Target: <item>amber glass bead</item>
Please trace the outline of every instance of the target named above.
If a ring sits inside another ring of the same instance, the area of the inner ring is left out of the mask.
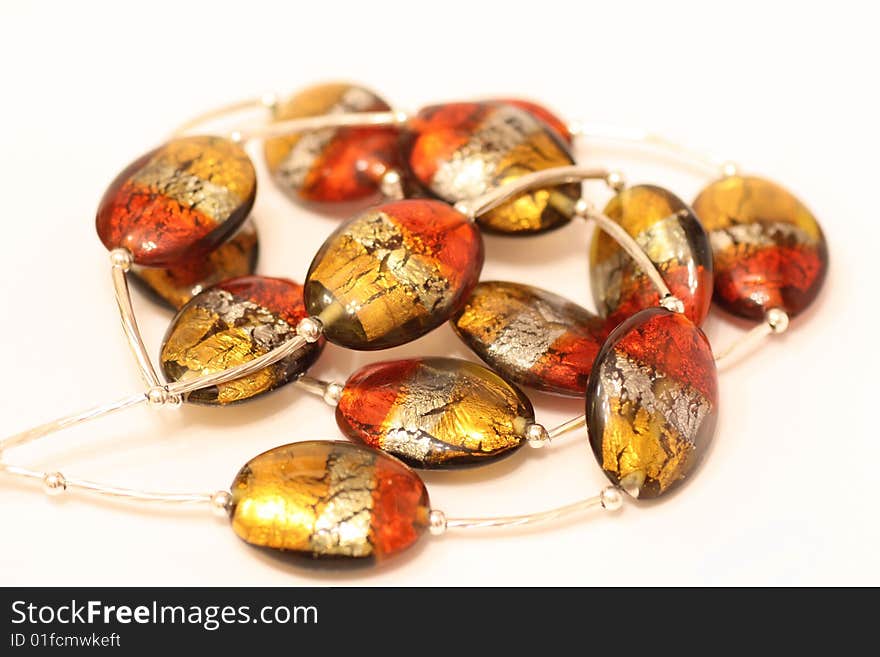
[[[538,288],[510,282],[485,281],[479,283],[463,308],[452,319],[453,327],[461,339],[479,356],[506,379],[550,393],[583,397],[594,360],[607,333],[605,320],[560,296]]]
[[[656,266],[670,291],[684,303],[685,313],[698,326],[704,321],[712,301],[712,255],[708,238],[691,208],[666,189],[650,185],[639,185],[624,190],[611,199],[603,213],[618,223],[634,238]],[[597,306],[613,327],[642,309],[658,305],[660,298],[655,286],[629,255],[607,234],[597,229],[593,238],[590,259],[590,278]]]
[[[135,266],[132,269],[132,280],[146,289],[159,300],[176,309],[180,308],[198,293],[224,280],[252,274],[256,267],[258,251],[258,242],[256,226],[253,221],[247,220],[236,234],[207,255],[188,259],[172,268],[159,268]]]
[[[302,286],[289,280],[257,276],[247,276],[226,281],[197,295],[182,308],[172,322],[164,339],[160,359],[163,372],[169,381],[185,381],[243,364],[272,350],[296,335],[296,324],[306,316]],[[324,343],[320,340],[304,347],[292,355],[251,375],[225,383],[191,392],[186,400],[192,402],[223,405],[245,400],[274,389],[301,376],[317,360]]]
[[[528,112],[545,123],[555,131],[567,145],[571,146],[573,143],[573,138],[566,123],[557,115],[546,107],[533,101],[524,99],[505,98],[494,101],[513,105]]]
[[[255,457],[241,469],[231,486],[232,500],[230,515],[233,529],[240,538],[250,544],[313,560],[336,560],[367,564],[384,559],[412,545],[426,529],[430,510],[427,490],[418,475],[401,462],[381,452],[345,442],[329,441],[307,441],[275,448]]]
[[[399,167],[399,131],[394,127],[358,127],[354,128],[330,128],[267,139],[264,148],[267,165],[275,181],[286,191],[301,200],[323,202],[359,201],[377,196],[381,179],[386,172]],[[276,106],[274,120],[287,120],[336,113],[377,112],[390,111],[390,106],[368,89],[348,84],[321,84],[306,89]]]
[[[777,184],[758,177],[731,176],[712,183],[702,191],[694,202],[694,209],[710,235],[715,265],[715,301],[727,311],[745,318],[761,320],[768,309],[779,308],[794,316],[803,311],[816,297],[824,281],[828,266],[828,251],[824,235],[815,217],[795,196]]]
[[[424,358],[385,362],[366,366],[352,375],[346,383],[337,407],[336,418],[343,433],[353,439],[391,453],[412,466],[422,468],[448,468],[486,463],[510,454],[524,443],[525,427],[534,421],[534,412],[530,402],[521,392],[482,365],[452,358]]]
[[[409,132],[405,136],[406,150],[410,168],[423,185],[438,197],[452,203],[476,197],[495,187],[512,181],[525,174],[544,169],[573,164],[573,157],[559,135],[541,120],[525,110],[507,103],[485,102],[481,103],[454,103],[424,108],[412,119]],[[505,234],[525,234],[539,232],[563,225],[571,219],[581,190],[579,184],[563,184],[523,193],[479,217],[478,221],[483,228]]]
[[[718,394],[716,369],[709,343],[702,331],[683,315],[659,307],[640,311],[613,331],[599,353],[588,385],[586,407],[589,438],[596,458],[609,479],[635,497],[650,498],[659,496],[679,485],[697,466],[713,436],[717,415]]]
[[[476,284],[483,262],[483,247],[479,230],[463,215],[444,203],[432,200],[404,200],[380,205],[343,224],[327,240],[315,256],[307,276],[305,294],[308,311],[322,321],[326,337],[333,342],[351,349],[368,350],[387,348],[413,340],[445,322],[462,304]]]
[[[256,189],[256,174],[250,159],[239,145],[220,137],[196,136],[175,139],[137,159],[118,175],[104,194],[97,212],[96,226],[99,237],[108,249],[123,248],[130,251],[136,264],[157,267],[176,266],[183,260],[202,256],[216,248],[237,230],[253,207]]]

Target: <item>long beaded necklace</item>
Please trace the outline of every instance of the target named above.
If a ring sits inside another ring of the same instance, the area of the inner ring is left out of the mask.
[[[367,563],[397,553],[426,532],[536,523],[592,508],[618,509],[626,498],[659,497],[689,478],[713,436],[718,404],[716,363],[764,336],[779,332],[818,295],[827,267],[827,248],[817,221],[795,197],[781,187],[648,134],[567,124],[538,104],[514,99],[436,105],[407,116],[362,87],[334,84],[311,88],[282,103],[272,96],[214,110],[186,124],[172,140],[135,160],[111,183],[97,210],[97,233],[110,252],[112,281],[123,327],[147,390],[0,440],[1,471],[41,482],[50,495],[71,489],[138,501],[207,504],[231,520],[234,532],[249,543],[311,558]],[[240,470],[230,488],[208,493],[153,492],[123,488],[12,465],[5,456],[15,446],[144,402],[158,408],[194,403],[228,406],[292,383],[336,406],[337,424],[350,441],[310,441],[281,446],[255,457]],[[612,484],[593,497],[548,511],[498,518],[452,518],[430,505],[425,485],[413,469],[475,466],[505,457],[527,443],[536,448],[585,426],[596,460]],[[549,291],[513,282],[478,280],[484,257],[480,230],[523,236],[563,227],[573,219],[592,221],[597,229],[589,259],[597,315]],[[258,178],[243,144],[260,139],[273,181],[291,197],[324,211],[356,208],[316,253],[303,284],[254,274],[258,236],[249,218]],[[571,144],[583,135],[652,144],[721,173],[689,206],[667,190],[649,184],[627,187],[621,173],[576,165]],[[410,342],[446,322],[488,366],[446,357],[376,362],[353,373],[344,384],[307,376],[326,340],[353,350],[380,350]],[[178,311],[163,342],[157,370],[140,335],[129,288],[130,278]],[[715,355],[700,328],[713,298],[723,309],[760,323],[739,342]],[[536,421],[534,409],[519,385],[585,399],[585,415],[548,429]],[[256,110],[266,111],[269,117],[238,124],[223,137],[191,133]],[[583,188],[586,181],[602,181],[616,194],[602,211],[594,208]]]

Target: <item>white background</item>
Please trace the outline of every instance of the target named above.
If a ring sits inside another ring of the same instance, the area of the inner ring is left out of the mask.
[[[33,485],[0,478],[1,584],[185,585],[414,584],[447,585],[880,584],[877,398],[878,183],[877,20],[862,3],[837,2],[820,11],[808,3],[549,2],[250,2],[29,3],[4,0],[0,14],[0,181],[2,196],[0,433],[5,434],[137,390],[140,383],[117,322],[105,251],[93,231],[94,210],[105,187],[120,169],[192,114],[231,100],[340,78],[366,83],[405,110],[436,101],[503,95],[534,97],[570,117],[652,128],[725,155],[788,186],[814,210],[826,231],[831,254],[830,276],[817,303],[782,337],[721,375],[722,415],[711,454],[689,486],[662,503],[584,516],[541,529],[424,538],[419,547],[373,570],[328,575],[269,559],[239,541],[225,522],[203,512],[129,508],[81,497],[47,498]],[[9,455],[8,459],[122,485],[196,491],[225,487],[247,459],[281,442],[339,437],[330,408],[292,386],[238,408],[186,408],[179,412],[132,411]],[[503,463],[471,471],[426,474],[434,506],[454,515],[523,513],[573,501],[598,491],[606,482],[580,434],[541,451],[525,449]],[[592,307],[587,276],[588,229],[579,223],[540,238],[487,238],[485,277],[536,283]],[[265,183],[254,210],[263,241],[259,272],[302,280],[313,254],[336,222],[296,207]],[[582,161],[622,167],[631,181],[663,183],[690,201],[705,179],[654,159],[586,144],[578,148]],[[340,379],[365,362],[404,355],[469,355],[446,326],[410,345],[382,354],[351,353],[329,345],[313,374]],[[138,294],[135,300],[147,343],[155,354],[171,315]],[[582,402],[533,395],[540,421],[550,426],[581,412]],[[718,347],[743,330],[715,313],[704,328]]]

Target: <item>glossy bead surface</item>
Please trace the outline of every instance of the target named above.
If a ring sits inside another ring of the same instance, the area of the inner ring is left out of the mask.
[[[815,217],[795,196],[777,184],[758,177],[731,176],[712,183],[702,191],[694,202],[694,209],[709,233],[715,261],[715,301],[726,310],[741,317],[762,321],[767,310],[778,307],[793,317],[803,311],[816,297],[824,281],[828,266],[828,251],[824,235]]]
[[[97,211],[96,226],[99,237],[108,249],[123,248],[130,251],[136,264],[157,267],[176,266],[183,259],[202,256],[216,248],[238,229],[252,208],[256,190],[256,174],[250,159],[240,146],[226,139],[206,135],[175,139],[141,157],[121,172],[105,192]]]
[[[453,328],[462,340],[481,358],[506,379],[547,392],[581,397],[584,393],[593,362],[607,333],[605,320],[560,296],[538,288],[510,282],[484,281],[479,283],[463,308],[452,319]]]
[[[158,268],[134,266],[132,270],[132,280],[150,292],[160,301],[176,309],[180,308],[194,296],[204,290],[224,280],[252,274],[256,267],[258,251],[258,242],[256,226],[253,221],[247,220],[237,233],[207,255],[189,259],[173,268]]]
[[[556,132],[526,110],[506,103],[484,102],[480,103],[455,103],[424,108],[411,121],[410,130],[405,136],[406,150],[410,168],[423,185],[438,197],[451,203],[474,198],[493,188],[535,171],[573,164],[572,156]],[[581,190],[579,184],[564,184],[523,193],[480,216],[477,220],[484,229],[507,234],[525,234],[539,232],[563,225],[571,219]]]
[[[229,512],[234,532],[249,544],[281,551],[291,555],[313,559],[331,559],[367,564],[384,559],[412,545],[428,526],[429,502],[427,490],[419,477],[401,462],[381,452],[345,442],[327,441],[307,441],[275,448],[255,457],[241,469],[231,486],[232,500]]]
[[[391,453],[412,466],[422,468],[448,468],[486,463],[510,454],[524,443],[526,426],[535,419],[530,401],[522,393],[485,367],[471,362],[448,358],[422,358],[384,362],[366,366],[352,375],[346,383],[337,407],[336,418],[342,432],[350,438]]]
[[[383,174],[399,166],[399,130],[394,127],[323,128],[324,129],[267,139],[264,146],[264,153],[269,171],[281,188],[301,200],[323,202],[357,201],[376,197]],[[304,90],[278,105],[274,114],[274,120],[287,120],[336,113],[381,112],[391,110],[390,106],[370,90],[355,85],[330,83],[314,86]]]
[[[181,309],[169,328],[162,347],[160,359],[163,372],[169,381],[184,381],[240,365],[264,354],[295,336],[297,323],[306,316],[301,285],[288,280],[258,276],[249,276],[226,281],[197,295]],[[323,341],[307,345],[292,355],[251,375],[225,383],[189,393],[187,401],[208,404],[227,404],[241,401],[272,390],[299,377],[315,362],[323,346]]]
[[[566,123],[557,115],[546,107],[536,102],[524,99],[512,98],[504,98],[493,101],[513,105],[528,112],[545,123],[557,133],[567,145],[571,146],[573,143],[573,138]]]
[[[718,394],[716,368],[708,341],[702,331],[683,315],[660,308],[644,310],[626,320],[613,331],[599,353],[588,385],[586,408],[589,436],[594,455],[608,478],[632,495],[641,498],[654,498],[678,486],[697,466],[712,438],[717,417]]]
[[[699,325],[704,321],[712,301],[712,255],[708,238],[697,218],[688,206],[668,190],[651,185],[639,185],[625,189],[612,198],[603,212],[623,227],[636,241],[654,263],[671,292],[683,302],[686,316]],[[593,238],[590,257],[590,278],[596,305],[613,326],[643,309],[658,305],[661,297],[655,287],[634,261],[609,235],[597,228]]]
[[[483,245],[478,229],[463,215],[445,203],[431,200],[405,200],[380,205],[343,224],[326,241],[314,258],[307,277],[305,294],[308,311],[322,320],[326,339],[345,347],[362,350],[382,349],[411,341],[445,322],[462,304],[476,284],[483,262]]]

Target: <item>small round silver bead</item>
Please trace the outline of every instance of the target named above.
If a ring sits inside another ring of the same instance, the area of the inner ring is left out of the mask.
[[[738,165],[734,162],[730,161],[725,161],[721,166],[720,170],[722,177],[730,177],[738,175],[739,169]]]
[[[601,505],[605,510],[612,511],[620,509],[623,504],[623,495],[619,489],[613,486],[609,486],[602,490],[600,494]]]
[[[550,444],[550,437],[548,431],[543,425],[535,423],[529,423],[525,429],[525,436],[529,443],[530,447],[535,448],[542,448]]]
[[[59,472],[53,472],[49,473],[45,473],[42,479],[42,482],[45,493],[51,496],[56,496],[65,492],[67,488],[67,481],[63,474]]]
[[[765,316],[765,320],[774,334],[779,334],[783,333],[788,329],[790,320],[789,315],[784,310],[777,308],[773,308],[768,310]]]
[[[323,395],[323,399],[328,405],[335,406],[338,404],[341,398],[344,387],[344,385],[337,382],[332,382],[327,384]]]
[[[381,179],[381,192],[385,197],[395,199],[402,198],[401,178],[398,172],[394,170],[388,170]]]
[[[147,391],[146,395],[149,406],[156,408],[164,407],[173,408],[178,408],[182,405],[182,400],[180,396],[171,394],[164,386],[154,386]]]
[[[579,198],[576,202],[574,208],[574,212],[575,216],[582,217],[587,217],[591,208],[590,204],[587,200],[583,198]]]
[[[274,113],[277,108],[279,102],[278,95],[274,92],[267,92],[261,97],[260,102],[264,107]]]
[[[111,265],[115,268],[121,269],[124,271],[129,271],[133,261],[131,253],[126,248],[117,248],[110,251],[109,257],[110,256]]]
[[[321,337],[323,330],[323,325],[317,317],[307,317],[298,322],[296,330],[298,335],[310,343],[314,343]]]
[[[227,517],[232,503],[232,496],[228,491],[220,490],[211,495],[210,503],[213,511],[218,517]]]
[[[662,307],[672,312],[683,313],[685,309],[682,301],[674,295],[670,294],[661,299],[660,304]]]
[[[429,514],[429,530],[432,535],[440,535],[444,534],[447,528],[447,520],[444,512],[437,510],[431,510]]]
[[[618,171],[610,171],[606,177],[606,184],[616,192],[622,191],[626,185],[624,177],[622,173]]]

